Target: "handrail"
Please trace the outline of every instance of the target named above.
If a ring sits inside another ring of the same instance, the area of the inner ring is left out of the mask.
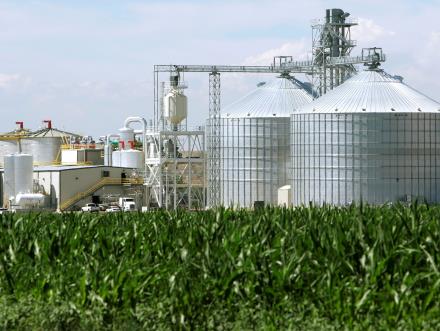
[[[69,208],[76,203],[81,200],[91,195],[98,190],[103,187],[109,185],[143,185],[143,178],[103,178],[100,180],[85,191],[77,193],[77,194],[63,202],[60,206],[60,210],[63,211]]]

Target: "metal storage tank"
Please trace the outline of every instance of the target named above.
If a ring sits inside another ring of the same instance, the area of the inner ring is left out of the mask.
[[[20,140],[26,137],[30,134],[30,131],[24,128],[23,122],[16,122],[17,126],[18,125],[16,129],[12,131],[6,133],[0,134],[0,166],[3,166],[3,160],[4,156],[12,154],[19,153],[20,151]]]
[[[172,89],[163,99],[164,115],[164,119],[171,123],[173,125],[177,125],[183,121],[187,116],[187,97],[180,90],[176,89]]]
[[[32,193],[33,189],[33,159],[31,155],[25,154],[13,154],[4,156],[4,162],[5,166],[4,171],[4,182],[5,186],[4,193],[4,203],[8,205],[10,200],[14,200],[18,193]]]
[[[132,150],[127,150],[121,151],[120,161],[120,165],[121,167],[137,169],[141,169],[143,166],[143,160],[144,160],[142,151],[131,149]]]
[[[312,95],[304,89],[302,83],[290,76],[281,76],[265,84],[260,83],[259,87],[234,103],[222,110],[220,138],[220,157],[221,203],[226,206],[253,207],[255,202],[263,202],[267,204],[277,204],[277,189],[288,183],[289,137],[289,115],[303,105],[312,101]],[[207,123],[207,134],[209,143],[210,119]]]
[[[32,155],[26,154],[17,154],[13,156],[15,160],[14,163],[15,171],[15,194],[24,193],[33,193],[33,159]]]
[[[52,124],[49,120],[44,122],[46,123],[46,127],[37,131],[33,132],[23,129],[14,131],[6,134],[0,135],[0,160],[3,155],[18,153],[23,153],[33,155],[33,160],[35,165],[49,165],[59,163],[61,159],[61,145],[67,143],[71,139],[79,139],[81,136],[52,128]]]
[[[135,169],[139,169],[143,168],[144,159],[142,151],[132,149],[130,150],[126,150],[114,151],[112,155],[112,166],[118,167],[122,167]]]
[[[52,128],[52,122],[48,120],[43,122],[46,123],[46,127],[30,134],[26,138],[21,140],[21,152],[33,155],[35,165],[49,165],[59,163],[61,159],[61,145],[66,144],[71,137],[79,138],[80,136]]]
[[[372,67],[352,77],[340,86],[291,115],[291,131],[292,199],[294,205],[313,203],[318,204],[327,203],[337,205],[364,202],[372,204],[378,204],[422,198],[430,202],[440,202],[440,104],[403,83],[401,77],[388,75],[385,71]]]
[[[3,158],[7,155],[17,153],[19,153],[20,149],[19,144],[19,138],[16,138],[12,136],[8,137],[6,135],[2,135],[0,139],[0,167],[4,167]]]
[[[124,143],[123,144],[123,149],[127,150],[131,148],[129,144],[133,144],[135,140],[134,129],[126,127],[124,127],[120,129],[119,128],[120,142]]]
[[[117,150],[112,152],[112,164],[110,164],[114,167],[120,167],[121,165],[121,150]]]
[[[11,155],[5,155],[3,158],[4,170],[3,185],[4,183],[3,196],[3,201],[4,207],[10,206],[9,205],[9,200],[14,197],[15,197],[16,193],[15,192],[15,158]]]

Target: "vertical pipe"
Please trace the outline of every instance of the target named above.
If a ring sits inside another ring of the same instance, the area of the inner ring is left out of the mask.
[[[108,134],[106,137],[104,149],[105,149],[104,154],[105,155],[107,151],[107,161],[105,157],[104,160],[104,165],[111,166],[112,166],[112,149],[110,143],[110,139],[113,138],[118,138],[118,140],[120,136],[116,134]]]

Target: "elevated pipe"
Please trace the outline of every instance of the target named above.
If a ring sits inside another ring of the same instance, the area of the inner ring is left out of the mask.
[[[142,144],[143,144],[142,148],[144,156],[144,171],[146,174],[146,161],[145,163],[146,155],[146,135],[147,123],[145,119],[141,117],[128,117],[124,122],[124,127],[129,128],[131,123],[140,123],[142,126]]]
[[[107,136],[106,134],[105,144],[104,149],[105,147],[105,152],[107,152],[107,160],[104,160],[104,165],[108,166],[112,166],[112,149],[110,144],[110,140],[111,138],[115,138],[119,139],[121,137],[117,134],[108,134]]]
[[[52,120],[43,120],[43,123],[46,124],[46,128],[48,129],[52,129]]]

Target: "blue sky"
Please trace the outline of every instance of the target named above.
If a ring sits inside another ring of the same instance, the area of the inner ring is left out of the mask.
[[[359,26],[352,31],[360,46],[353,53],[359,53],[362,46],[382,46],[389,57],[384,67],[389,73],[403,75],[407,83],[440,101],[440,67],[436,65],[440,51],[440,0],[425,1],[306,1],[279,0],[233,1],[141,1],[89,0],[53,1],[45,0],[25,1],[0,0],[0,110],[2,117],[0,132],[12,129],[16,120],[24,120],[28,127],[37,128],[43,119],[51,118],[59,128],[97,136],[118,130],[126,116],[135,115],[152,118],[153,65],[174,63],[183,64],[269,64],[273,55],[292,55],[299,59],[310,57],[311,37],[310,20],[323,16],[326,8],[340,7],[359,19]],[[187,75],[189,103],[189,124],[200,125],[207,116],[207,75]],[[227,104],[249,91],[260,81],[271,77],[258,75],[247,76],[230,74],[222,76],[222,103]]]

